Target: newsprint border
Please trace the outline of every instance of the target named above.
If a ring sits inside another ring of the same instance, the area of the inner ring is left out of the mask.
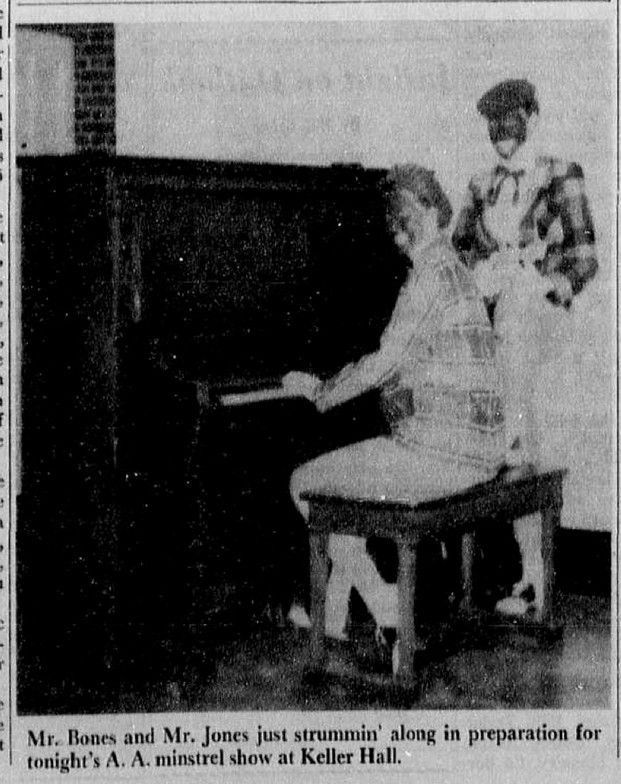
[[[331,21],[367,25],[359,39],[373,51],[377,41],[368,38],[369,25],[385,23],[400,47],[404,41],[394,33],[400,22],[434,26],[470,23],[491,36],[485,25],[493,21],[501,29],[512,23],[538,23],[547,30],[570,19],[581,42],[579,26],[593,26],[593,40],[613,42],[608,51],[591,53],[611,69],[600,77],[614,88],[606,114],[606,135],[591,118],[591,133],[605,141],[609,156],[591,157],[598,176],[606,176],[607,167],[615,169],[606,187],[595,188],[598,214],[614,221],[603,242],[611,257],[606,263],[611,286],[610,343],[610,393],[618,404],[620,360],[618,340],[619,178],[620,9],[616,0],[567,0],[558,3],[485,0],[470,4],[463,1],[366,0],[313,2],[309,0],[182,0],[139,2],[133,0],[42,2],[0,2],[0,778],[8,784],[68,779],[76,782],[153,780],[254,781],[263,779],[286,782],[303,779],[360,780],[443,782],[572,782],[615,782],[621,775],[621,691],[618,565],[620,561],[618,452],[620,446],[617,405],[611,413],[613,466],[610,481],[615,497],[610,508],[611,571],[608,700],[566,709],[517,710],[391,709],[373,706],[351,711],[285,709],[239,711],[210,708],[206,713],[159,710],[154,699],[148,712],[54,714],[54,710],[18,714],[19,636],[16,602],[18,555],[16,548],[17,498],[21,488],[19,444],[21,419],[20,235],[15,93],[17,24],[33,27],[104,22],[122,26],[172,22],[170,48],[165,48],[164,57],[180,50],[175,37],[227,23],[248,35],[248,56],[261,63],[262,54],[249,30],[255,23],[266,23],[266,41],[282,46],[281,23],[303,38],[296,24]],[[295,149],[294,134],[318,135],[327,148],[345,128],[322,117],[318,124],[273,123],[267,112],[279,103],[268,93],[265,117],[260,100],[248,95],[248,117],[260,117],[254,128],[281,131]],[[135,148],[127,140],[129,166],[144,176],[139,150],[152,148],[159,182],[166,181],[174,154],[148,129],[149,117],[129,130],[135,134]],[[229,138],[225,133],[216,139],[248,151],[248,139],[231,124]],[[388,165],[374,147],[363,165],[372,172]],[[210,767],[183,767],[177,759],[199,758],[199,746]],[[81,759],[76,770],[62,767],[66,749]],[[320,749],[324,730],[345,741]],[[241,84],[248,71],[231,69],[228,84]],[[450,61],[434,52],[435,62],[443,61],[450,89]],[[150,54],[149,42],[137,35],[135,45]],[[568,743],[556,747],[550,742],[566,731]],[[343,55],[351,57],[350,37],[344,35]],[[210,29],[216,52],[227,48]],[[311,158],[294,166],[324,166]],[[198,177],[222,176],[198,167]],[[180,178],[187,177],[193,164],[182,164]],[[135,69],[148,85],[151,71]],[[378,76],[373,97],[386,85]],[[519,727],[524,744],[509,735]],[[587,616],[574,623],[590,629]],[[164,135],[174,122],[157,126]],[[362,753],[360,743],[378,744]],[[588,646],[581,654],[592,665]],[[192,67],[186,63],[184,77],[191,77]],[[35,765],[47,755],[51,765]],[[193,150],[194,137],[182,136]],[[304,114],[299,101],[290,104]],[[182,93],[185,85],[171,81]],[[192,114],[190,103],[180,104]],[[129,51],[128,38],[120,42]]]

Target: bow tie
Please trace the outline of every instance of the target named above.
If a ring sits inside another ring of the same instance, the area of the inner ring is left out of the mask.
[[[526,173],[524,169],[521,169],[513,171],[502,165],[498,165],[495,170],[495,185],[490,189],[489,198],[489,202],[491,206],[495,205],[498,199],[501,190],[507,180],[512,179],[515,184],[513,199],[514,204],[518,203],[520,196],[520,180]]]

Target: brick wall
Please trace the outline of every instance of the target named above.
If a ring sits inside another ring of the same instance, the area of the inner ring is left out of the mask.
[[[74,36],[75,44],[75,70],[76,82],[75,115],[76,148],[77,152],[93,151],[114,153],[116,148],[116,128],[115,62],[114,29],[113,24],[94,24],[90,25],[79,25]]]
[[[32,28],[72,37],[75,47],[74,69],[75,73],[75,152],[99,152],[114,153],[116,149],[116,118],[115,41],[114,25],[108,23],[92,24],[37,25]]]

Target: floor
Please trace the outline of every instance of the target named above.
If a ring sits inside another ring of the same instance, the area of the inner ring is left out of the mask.
[[[232,631],[219,640],[212,638],[175,668],[165,681],[148,678],[140,685],[134,682],[120,691],[118,708],[124,712],[146,711],[331,710],[378,708],[454,709],[603,708],[610,706],[611,684],[610,602],[605,598],[566,594],[559,598],[559,618],[564,630],[557,640],[546,640],[514,627],[469,630],[450,639],[441,651],[430,652],[421,664],[421,677],[416,693],[404,694],[385,685],[388,664],[378,652],[371,635],[360,633],[356,646],[331,643],[330,661],[343,677],[325,676],[311,681],[303,676],[308,649],[308,632],[266,620],[242,636]],[[364,670],[371,679],[363,683],[358,676]]]

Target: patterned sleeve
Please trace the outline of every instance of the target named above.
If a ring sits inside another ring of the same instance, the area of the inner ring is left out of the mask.
[[[482,259],[487,258],[492,250],[482,228],[483,201],[480,188],[475,180],[471,180],[468,187],[465,202],[459,214],[452,238],[452,243],[461,260],[469,268],[473,268]]]
[[[578,294],[589,280],[594,277],[598,268],[595,244],[595,233],[589,205],[585,190],[583,170],[578,164],[572,163],[552,179],[550,197],[550,220],[559,219],[561,224],[562,236],[548,246],[544,267],[546,273],[559,272],[567,276],[571,283],[574,294]]]
[[[427,267],[415,280],[411,275],[402,288],[389,323],[383,333],[377,351],[363,357],[357,362],[348,365],[321,386],[316,401],[319,410],[324,411],[347,401],[379,386],[396,368],[402,360],[412,339],[419,334],[422,325],[435,304],[438,294],[438,284],[437,273]]]

